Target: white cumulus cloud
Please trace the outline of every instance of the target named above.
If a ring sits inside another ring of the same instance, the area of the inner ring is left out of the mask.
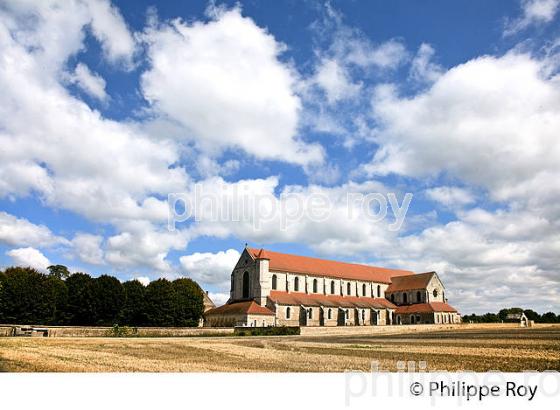
[[[519,18],[508,21],[505,28],[504,33],[505,36],[511,35],[525,29],[530,26],[534,25],[550,23],[556,15],[560,7],[560,0],[521,0],[522,14]]]
[[[92,264],[99,265],[104,263],[104,256],[102,248],[103,237],[99,235],[95,235],[86,233],[77,233],[72,241],[72,244],[74,252],[81,261]]]
[[[452,208],[456,206],[462,206],[474,203],[475,199],[471,192],[466,189],[457,187],[447,186],[441,186],[428,189],[425,192],[428,198],[445,206]]]
[[[105,80],[97,74],[92,72],[84,63],[78,63],[72,75],[69,75],[69,81],[76,84],[79,87],[85,92],[91,96],[101,101],[107,101],[108,96],[105,90],[106,84]]]
[[[29,267],[36,269],[43,272],[47,272],[47,267],[51,265],[50,261],[38,250],[32,247],[23,248],[13,249],[5,253],[11,257],[13,262],[16,266]]]
[[[134,38],[127,25],[124,19],[117,8],[111,5],[110,0],[87,0],[86,3],[91,16],[91,26],[93,33],[101,43],[103,49],[106,57],[111,63],[123,63],[127,69],[132,66],[134,54],[136,50],[136,44]]]
[[[179,257],[181,266],[189,277],[203,284],[217,285],[225,290],[229,289],[229,279],[232,271],[240,256],[239,250],[230,249],[216,253],[204,252],[199,252]]]
[[[431,83],[435,81],[439,78],[443,71],[442,67],[432,61],[435,51],[432,46],[426,43],[422,43],[413,59],[411,63],[409,75],[412,80],[421,83]]]
[[[324,59],[318,67],[315,75],[313,79],[314,83],[325,91],[329,103],[333,103],[339,100],[353,97],[360,91],[361,85],[353,83],[344,67],[339,64],[335,59]]]
[[[229,293],[219,292],[209,292],[208,295],[209,297],[212,301],[217,307],[225,304],[228,300],[230,296]]]
[[[151,282],[149,278],[150,277],[145,276],[139,276],[134,278],[132,278],[137,280],[145,286],[149,286],[147,285]]]
[[[557,76],[549,74],[554,61],[540,60],[525,54],[510,52],[502,56],[487,56],[476,58],[442,73],[431,87],[411,97],[399,97],[397,87],[392,85],[378,86],[372,104],[374,117],[377,123],[376,139],[380,146],[372,162],[363,168],[372,175],[393,173],[417,179],[440,177],[461,181],[466,188],[447,186],[429,188],[426,193],[431,199],[456,208],[457,220],[442,225],[436,224],[416,234],[399,238],[394,249],[381,247],[375,251],[390,263],[426,269],[435,269],[442,273],[452,300],[469,311],[495,310],[495,306],[519,305],[526,295],[534,295],[528,305],[541,310],[558,309],[558,272],[560,241],[558,220],[560,215],[560,190],[554,181],[560,180],[560,140],[556,137],[560,125],[560,84]],[[472,194],[474,189],[483,191],[492,205],[492,210],[476,208],[464,212],[460,205],[474,204]]]
[[[0,210],[0,243],[4,243],[8,245],[23,246],[31,246],[44,247],[59,244],[68,244],[68,241],[64,238],[54,235],[52,231],[45,225],[36,225],[24,218],[18,218]]]
[[[298,122],[301,102],[294,89],[298,77],[291,66],[278,60],[285,47],[264,29],[256,25],[251,18],[243,17],[239,8],[219,11],[208,23],[197,21],[188,23],[178,19],[160,24],[147,30],[143,38],[148,46],[149,70],[142,75],[142,92],[157,113],[180,125],[182,137],[194,142],[202,151],[218,153],[227,148],[239,148],[259,159],[274,159],[300,164],[323,161],[323,152],[320,146],[307,144],[298,139]]]

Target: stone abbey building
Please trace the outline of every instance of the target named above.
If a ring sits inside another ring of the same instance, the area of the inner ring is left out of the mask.
[[[429,323],[433,324],[460,323],[460,315],[447,301],[444,287],[436,272],[430,272],[417,274],[406,270],[397,270],[281,253],[246,247],[231,274],[230,298],[225,305],[207,311],[204,315],[204,325],[214,327],[243,326],[365,326]]]

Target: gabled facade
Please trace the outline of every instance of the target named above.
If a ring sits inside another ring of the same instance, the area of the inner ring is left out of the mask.
[[[445,289],[439,277],[436,272],[427,272],[411,275],[392,278],[392,282],[386,290],[385,296],[390,300],[397,305],[405,305],[417,303],[445,302]]]
[[[273,325],[302,326],[362,326],[413,323],[435,323],[443,305],[433,305],[432,312],[399,313],[400,306],[419,306],[432,303],[446,304],[445,310],[453,310],[445,313],[450,323],[461,321],[457,311],[445,303],[444,287],[436,273],[415,274],[411,271],[390,269],[287,254],[246,247],[242,253],[231,274],[230,298],[225,306],[231,306],[250,301],[269,311],[274,317]],[[224,317],[229,309],[216,308],[205,313],[206,324],[232,322],[227,320],[216,320],[218,316]],[[244,319],[237,314],[234,326],[253,326],[270,325],[270,321],[256,321],[248,316]]]

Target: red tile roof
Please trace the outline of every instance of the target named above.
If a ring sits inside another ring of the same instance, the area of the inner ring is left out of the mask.
[[[435,272],[427,272],[423,273],[405,276],[400,276],[391,278],[391,283],[386,290],[386,292],[391,292],[408,290],[425,289],[434,275],[435,275]]]
[[[253,250],[257,252],[256,254],[252,254],[252,256],[256,259],[266,259],[270,260],[270,258],[268,255],[268,251],[265,250],[261,248],[260,250]]]
[[[251,299],[250,301],[246,301],[236,302],[224,305],[217,308],[212,309],[204,313],[205,316],[216,314],[234,314],[243,314],[264,315],[275,316],[274,312],[265,307],[261,306]]]
[[[284,305],[322,306],[332,307],[353,308],[389,308],[394,309],[397,307],[384,298],[376,298],[334,295],[312,294],[297,292],[271,291],[269,297],[272,302]]]
[[[446,312],[457,312],[457,310],[448,304],[443,302],[432,302],[430,303],[424,303],[416,304],[401,306],[397,307],[396,312],[397,314],[418,313]]]
[[[254,259],[269,259],[269,271],[290,272],[304,274],[333,277],[336,278],[369,281],[384,283],[391,283],[391,278],[400,276],[413,275],[413,272],[405,270],[397,270],[358,264],[341,262],[310,257],[282,253],[261,249],[247,248],[247,250]]]

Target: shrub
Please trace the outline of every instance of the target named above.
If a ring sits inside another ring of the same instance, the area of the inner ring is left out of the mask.
[[[281,326],[277,327],[235,327],[235,335],[240,336],[281,336],[300,335],[300,327],[290,326]]]
[[[138,334],[138,330],[136,327],[132,328],[127,326],[120,326],[116,324],[108,331],[107,336],[112,337],[130,337],[137,336]]]

